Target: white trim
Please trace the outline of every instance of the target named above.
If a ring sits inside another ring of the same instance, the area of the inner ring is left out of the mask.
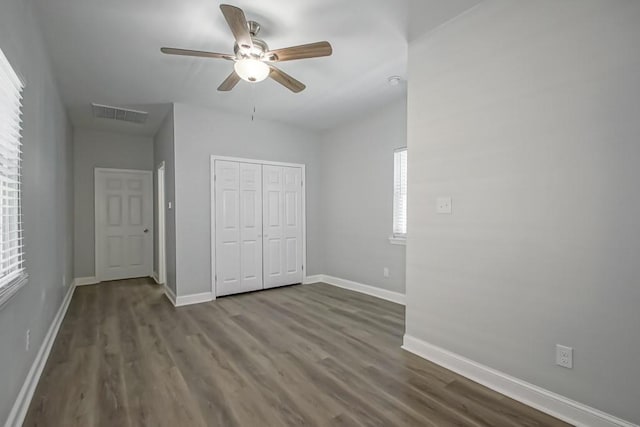
[[[23,287],[28,283],[28,274],[23,271],[19,275],[10,282],[4,286],[0,287],[0,310],[6,304],[7,304],[12,297]]]
[[[326,283],[338,287],[354,291],[372,296],[399,304],[405,305],[405,295],[400,293],[348,280],[327,275],[318,275],[307,278],[307,280],[312,279],[318,282]]]
[[[302,257],[303,281],[307,270],[307,251],[306,210],[306,165],[294,163],[278,162],[249,159],[232,157],[211,155],[210,160],[210,230],[211,262],[211,288],[212,300],[216,299],[217,292],[215,280],[216,272],[216,264],[215,260],[216,256],[215,249],[215,196],[215,160],[239,162],[273,166],[290,167],[301,168],[302,180],[302,189],[301,193],[302,201]]]
[[[400,237],[390,236],[389,239],[390,244],[395,245],[399,245],[406,246],[406,237]]]
[[[147,170],[124,169],[108,168],[104,168],[96,167],[94,170],[94,181],[93,185],[94,193],[94,272],[98,278],[98,283],[102,279],[101,275],[102,269],[99,264],[102,258],[99,237],[99,229],[100,225],[98,219],[99,205],[99,195],[97,189],[98,173],[128,173],[142,175],[150,178],[151,180],[150,198],[152,207],[155,200],[155,196],[153,193],[153,170]],[[150,276],[153,268],[154,252],[154,233],[152,232],[150,237],[151,239],[151,256],[148,274]],[[151,223],[149,229],[154,231],[155,223],[154,225],[153,214],[150,219]],[[128,278],[122,278],[123,280]]]
[[[273,166],[292,167],[297,167],[304,168],[305,164],[294,163],[282,162],[270,161],[254,159],[234,157],[212,155],[210,159],[215,160],[237,162],[256,164]]]
[[[211,258],[211,289],[214,299],[217,297],[216,280],[216,247],[215,232],[216,222],[215,199],[215,161],[217,157],[212,155],[210,159],[210,236]]]
[[[172,304],[174,306],[176,306],[176,297],[173,291],[169,288],[167,284],[165,282],[164,287],[164,294],[169,300]]]
[[[155,284],[162,284],[162,283],[159,278],[158,274],[155,270],[154,272],[153,270],[151,278],[157,283]]]
[[[69,287],[60,307],[53,320],[27,375],[9,415],[4,427],[16,427],[22,425],[37,385],[44,368],[54,342],[67,310],[75,289],[75,285],[73,282]]]
[[[311,276],[308,276],[304,277],[303,282],[304,285],[312,284],[320,282],[322,282],[324,277],[323,275],[315,275]]]
[[[564,421],[577,426],[606,427],[639,427],[634,424],[542,388],[481,364],[449,351],[409,335],[404,335],[404,342],[402,348],[423,358],[457,373],[491,389]]]
[[[165,284],[164,287],[164,293],[165,295],[173,305],[175,307],[180,307],[214,301],[216,297],[210,292],[181,296],[176,296],[174,292]]]
[[[156,205],[158,210],[157,219],[158,224],[154,224],[157,228],[158,237],[157,241],[158,253],[158,271],[156,275],[158,283],[164,283],[166,280],[166,174],[165,163],[163,160],[156,170],[157,184]]]
[[[215,300],[215,296],[210,292],[206,292],[204,293],[196,294],[180,296],[177,297],[175,306],[179,307],[196,304],[210,302]]]
[[[75,278],[73,282],[73,286],[79,286],[92,285],[100,283],[100,282],[97,277],[93,276],[94,277],[83,277]]]

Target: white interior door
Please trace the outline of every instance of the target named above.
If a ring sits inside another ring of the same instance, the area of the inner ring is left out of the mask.
[[[215,161],[215,211],[216,295],[220,296],[263,289],[262,263],[262,165],[229,161]]]
[[[263,165],[263,174],[264,254],[263,258],[264,268],[264,288],[269,288],[299,283],[303,281],[302,238],[302,169],[297,167],[287,167]]]
[[[152,196],[152,176],[150,171],[128,171],[109,169],[95,169],[95,177],[96,277],[101,281],[150,276],[152,272],[153,238],[151,231],[153,227]]]

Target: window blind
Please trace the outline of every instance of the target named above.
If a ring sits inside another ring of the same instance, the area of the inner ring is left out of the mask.
[[[405,237],[407,232],[407,148],[399,149],[394,152],[394,186],[393,209],[393,233],[395,237]]]
[[[24,264],[23,239],[21,213],[21,109],[23,84],[10,65],[4,54],[0,49],[0,211],[0,303],[10,290],[8,285],[16,283],[24,274]]]

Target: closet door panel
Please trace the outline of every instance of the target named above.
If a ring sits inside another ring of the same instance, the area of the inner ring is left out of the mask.
[[[283,283],[282,258],[283,216],[282,207],[283,209],[283,183],[282,178],[283,172],[282,167],[263,165],[263,197],[264,203],[263,212],[265,220],[264,227],[264,288],[279,286]]]
[[[265,237],[264,272],[265,288],[301,283],[303,275],[302,265],[302,168],[271,166],[263,166],[264,207],[265,223]]]
[[[219,296],[242,292],[240,232],[239,216],[240,212],[240,168],[237,162],[216,161],[215,202],[216,234],[215,232],[216,257],[217,295]]]
[[[283,261],[284,280],[285,284],[301,283],[303,279],[302,261],[302,168],[283,167],[283,193],[284,205],[283,209],[285,216],[283,223],[284,254]]]
[[[262,235],[262,166],[258,164],[240,163],[240,192],[241,196],[240,213],[241,265],[241,278],[243,291],[255,291],[263,288],[263,269],[262,262],[263,258]]]

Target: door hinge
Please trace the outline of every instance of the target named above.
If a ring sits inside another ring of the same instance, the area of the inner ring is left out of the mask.
[[[217,273],[214,277],[214,280],[216,284],[217,282]]]
[[[302,265],[302,269],[304,272],[304,265]]]
[[[214,174],[214,183],[217,179],[217,176],[218,175]]]

